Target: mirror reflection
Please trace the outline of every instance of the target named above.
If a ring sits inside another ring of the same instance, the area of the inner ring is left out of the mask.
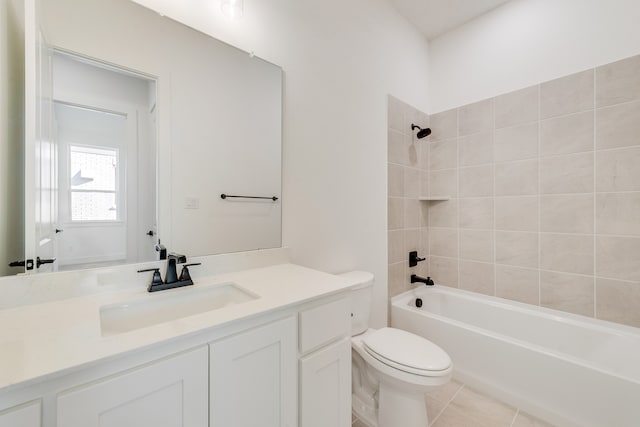
[[[35,31],[35,43],[25,52],[26,68],[25,156],[24,259],[57,259],[33,271],[53,271],[158,259],[154,248],[159,238],[168,250],[195,256],[281,246],[281,137],[282,69],[160,15],[128,0],[49,0],[36,2],[37,12],[31,29],[27,15],[25,32]],[[265,199],[221,199],[221,194],[269,197]],[[10,268],[9,275],[24,271]]]
[[[53,52],[53,134],[51,139],[57,153],[57,202],[54,206],[58,210],[51,215],[57,218],[55,256],[59,270],[91,267],[126,262],[153,260],[156,230],[156,196],[155,81],[144,77],[68,54]]]

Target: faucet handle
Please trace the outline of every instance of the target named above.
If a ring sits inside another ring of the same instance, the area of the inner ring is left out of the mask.
[[[201,265],[201,263],[192,263],[188,264],[185,264],[182,269],[179,281],[192,281],[188,267],[193,266]]]
[[[146,272],[150,272],[152,271],[154,272],[151,283],[149,284],[148,288],[149,290],[156,286],[165,284],[164,283],[160,273],[159,268],[152,268],[148,269],[138,270],[138,273]]]

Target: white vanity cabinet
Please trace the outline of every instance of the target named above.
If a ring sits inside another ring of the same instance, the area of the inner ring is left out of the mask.
[[[351,427],[351,377],[350,302],[347,297],[300,312],[300,356],[299,361],[300,383],[300,427]]]
[[[26,336],[23,348],[47,350],[54,353],[53,366],[22,363],[18,353],[14,354],[14,367],[24,369],[32,368],[31,378],[16,368],[14,377],[3,374],[6,382],[0,390],[0,427],[351,427],[351,393],[350,302],[347,296],[348,284],[324,274],[286,264],[244,273],[239,278],[259,289],[247,288],[264,298],[246,304],[204,313],[118,334],[99,337],[101,324],[74,328],[75,320],[68,316],[58,322],[53,329],[61,338],[60,348],[52,340],[41,345],[37,339]],[[49,302],[37,307],[44,319],[54,319],[61,308],[87,315],[92,312],[96,321],[99,309],[122,297],[119,293]],[[20,321],[20,316],[31,316],[32,306],[22,309],[10,314]],[[10,383],[6,378],[19,379]]]
[[[297,332],[295,316],[291,316],[235,335],[210,344],[210,427],[296,427],[297,407],[296,336]]]
[[[39,427],[42,425],[41,420],[41,405],[40,401],[35,401],[7,409],[3,411],[0,411],[0,427]]]
[[[164,427],[297,427],[297,328],[295,315],[286,318],[248,329],[213,342],[206,346],[120,373],[61,393],[57,399],[57,427],[139,427],[143,426]]]
[[[70,391],[60,394],[57,400],[57,427],[139,427],[143,426],[164,427],[208,427],[208,348],[205,346],[200,348],[121,373],[88,385],[84,385]]]

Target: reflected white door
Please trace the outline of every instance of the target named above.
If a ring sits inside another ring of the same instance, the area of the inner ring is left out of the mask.
[[[129,151],[135,151],[136,145],[135,137],[136,123],[135,111],[121,113],[99,109],[92,106],[69,104],[54,99],[54,114],[57,125],[57,146],[60,153],[58,166],[59,174],[58,190],[59,196],[59,225],[64,231],[58,238],[58,265],[61,270],[136,261],[135,256],[129,257],[132,252],[127,246],[129,223],[127,196],[125,182],[130,182],[129,187],[136,187],[127,179]]]
[[[52,105],[52,54],[41,31],[36,12],[36,0],[25,0],[25,7],[25,259],[38,260],[45,262],[41,265],[36,264],[31,272],[46,272],[58,270],[54,262],[56,255],[57,191],[57,149],[53,136]]]
[[[58,269],[63,270],[96,267],[156,259],[154,247],[155,239],[156,160],[154,109],[149,107],[155,101],[155,82],[121,69],[117,69],[73,54],[53,50],[53,109],[58,175],[57,200],[58,229],[65,230],[55,238]]]

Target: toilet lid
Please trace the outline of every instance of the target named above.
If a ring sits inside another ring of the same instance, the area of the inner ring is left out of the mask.
[[[447,353],[438,346],[424,338],[400,329],[390,328],[383,328],[364,338],[365,349],[374,357],[384,363],[404,371],[426,376],[431,372],[436,372],[446,370],[451,366],[451,360]]]

